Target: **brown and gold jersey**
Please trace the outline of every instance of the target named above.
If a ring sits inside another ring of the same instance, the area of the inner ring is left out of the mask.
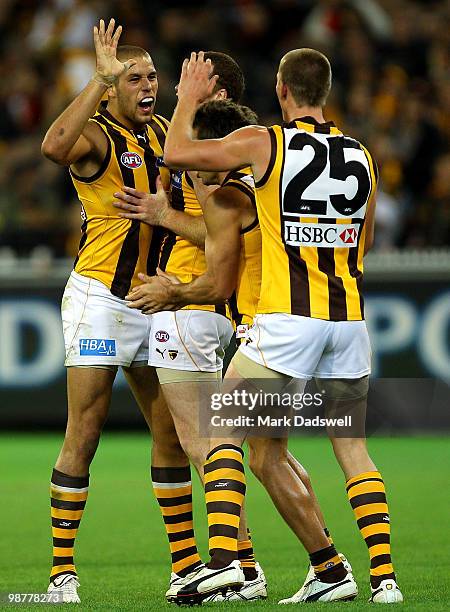
[[[255,210],[255,221],[241,231],[241,243],[239,267],[236,289],[230,300],[230,305],[237,338],[241,336],[241,326],[250,326],[256,313],[260,294],[261,280],[261,233],[257,215],[253,176],[250,168],[231,172],[223,180],[222,187],[231,186],[245,193],[249,198]],[[245,329],[242,329],[242,338],[245,334]]]
[[[164,232],[161,228],[153,228],[138,221],[118,217],[119,210],[113,207],[114,193],[127,186],[146,192],[156,193],[156,179],[160,171],[156,165],[156,159],[162,155],[168,122],[156,114],[150,123],[140,131],[129,130],[118,122],[109,112],[101,108],[90,121],[97,123],[107,136],[108,150],[102,166],[94,176],[87,178],[78,176],[71,170],[71,176],[82,206],[83,224],[79,252],[73,269],[78,273],[99,280],[109,288],[112,294],[122,299],[126,296],[130,289],[140,282],[137,277],[137,273],[155,274]],[[168,171],[161,168],[161,174],[167,173],[165,179],[168,184]]]
[[[377,179],[376,167],[369,152],[357,141],[341,133],[331,122],[320,124],[309,116],[285,124],[272,126],[269,130],[271,141],[271,159],[265,175],[256,184],[256,201],[262,236],[262,282],[258,313],[281,312],[334,321],[364,319],[362,286],[366,212],[373,203]]]
[[[178,277],[181,282],[190,282],[207,271],[204,249],[192,243],[188,240],[169,231],[165,237],[161,252],[159,267],[163,270]],[[171,178],[171,204],[173,208],[195,217],[202,216],[203,212],[194,190],[193,183],[187,172],[173,171]],[[206,310],[229,316],[225,303],[218,305],[190,305],[183,308],[194,310]]]

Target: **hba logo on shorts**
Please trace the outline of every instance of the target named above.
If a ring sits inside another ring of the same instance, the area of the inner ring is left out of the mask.
[[[139,168],[143,163],[142,159],[138,153],[132,152],[127,151],[122,154],[120,159],[122,164],[128,168],[132,169]]]
[[[356,246],[358,241],[359,229],[359,224],[351,224],[299,223],[286,221],[284,238],[286,244],[294,246],[306,246],[336,248],[347,248]]]
[[[79,339],[80,355],[83,356],[104,356],[109,357],[116,356],[116,344],[115,340],[111,339]]]
[[[155,337],[156,341],[161,342],[166,342],[168,341],[170,336],[169,335],[166,331],[160,330],[155,333]]]

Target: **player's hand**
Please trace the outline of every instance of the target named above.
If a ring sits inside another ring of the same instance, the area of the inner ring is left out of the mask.
[[[158,277],[163,278],[169,281],[170,283],[175,284],[181,284],[181,282],[179,278],[175,275],[173,275],[169,274],[162,270],[158,267],[156,271]]]
[[[139,279],[144,283],[132,289],[125,299],[129,308],[141,310],[145,314],[152,314],[164,310],[177,310],[179,306],[175,304],[170,294],[170,289],[171,281],[159,276],[155,276],[151,277],[144,274],[138,274]]]
[[[192,52],[189,60],[185,59],[182,66],[181,75],[177,90],[178,100],[188,99],[198,104],[211,97],[218,79],[218,75],[212,75],[212,64],[210,59],[204,59],[204,51],[197,54]]]
[[[124,186],[123,191],[114,193],[114,196],[119,200],[113,202],[113,206],[123,211],[118,214],[118,217],[141,221],[147,224],[155,226],[159,226],[163,225],[166,215],[170,212],[171,208],[168,196],[163,187],[160,176],[156,180],[157,194],[151,194],[139,191],[133,188]]]
[[[131,59],[125,62],[119,61],[116,56],[118,42],[122,31],[122,26],[119,25],[114,33],[115,20],[111,19],[105,31],[105,21],[101,19],[98,27],[95,25],[93,31],[96,56],[96,72],[94,79],[107,85],[113,85],[119,76],[132,66],[136,64],[136,60]]]

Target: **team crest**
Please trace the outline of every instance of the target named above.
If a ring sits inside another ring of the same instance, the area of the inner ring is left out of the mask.
[[[178,350],[170,350],[169,349],[168,354],[171,360],[175,360],[178,355]]]
[[[139,168],[142,165],[143,161],[139,154],[132,152],[127,151],[122,154],[120,160],[122,164],[128,168],[133,169]]]

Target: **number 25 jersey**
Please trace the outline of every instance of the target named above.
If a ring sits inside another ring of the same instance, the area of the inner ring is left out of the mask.
[[[376,166],[367,150],[357,141],[344,135],[331,122],[320,124],[309,116],[285,124],[268,127],[271,140],[271,157],[266,173],[256,184],[256,200],[262,236],[262,282],[258,313],[280,312],[334,321],[362,320],[364,316],[362,292],[363,260],[366,229],[365,220],[368,208],[373,204],[377,178]]]

